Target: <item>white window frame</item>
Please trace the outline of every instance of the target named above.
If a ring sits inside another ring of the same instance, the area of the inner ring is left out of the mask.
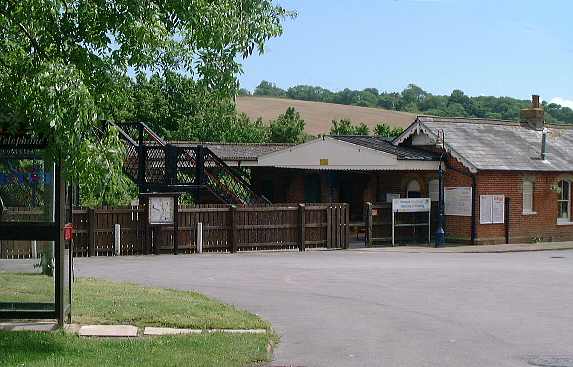
[[[534,203],[535,181],[532,179],[525,178],[522,183],[522,215],[532,215],[537,214],[534,208]],[[528,208],[526,204],[529,200],[530,205]],[[530,199],[526,199],[528,195]]]
[[[560,191],[559,193],[559,197],[557,201],[557,224],[571,224],[571,192],[572,184],[570,180],[566,179],[561,179],[558,183]],[[567,207],[567,217],[560,217],[562,203],[566,203]],[[564,197],[564,185],[567,185],[568,189],[567,192],[569,197]]]

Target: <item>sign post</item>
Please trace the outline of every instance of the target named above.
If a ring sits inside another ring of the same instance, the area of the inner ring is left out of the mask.
[[[405,227],[428,226],[428,244],[430,244],[431,238],[431,198],[408,198],[404,199],[392,199],[392,245],[395,246],[395,227]],[[428,212],[428,223],[404,223],[396,224],[396,213],[415,213],[418,212]]]

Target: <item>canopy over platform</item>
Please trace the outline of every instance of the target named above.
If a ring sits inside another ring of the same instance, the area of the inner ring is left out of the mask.
[[[384,138],[373,136],[325,136],[306,143],[294,146],[275,152],[264,155],[258,158],[257,166],[262,167],[326,170],[380,171],[403,171],[438,170],[440,159],[439,155],[419,149],[397,146]]]

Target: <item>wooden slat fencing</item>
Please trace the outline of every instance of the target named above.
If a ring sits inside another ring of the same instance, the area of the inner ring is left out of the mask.
[[[31,241],[23,241],[1,240],[0,243],[0,259],[18,259],[33,258],[33,245]],[[2,213],[2,221],[7,222],[16,222],[21,223],[41,221],[46,215],[43,209],[35,208],[25,208],[9,207]],[[40,256],[40,255],[45,248],[50,246],[50,242],[44,241],[36,241],[36,257]]]
[[[178,253],[197,253],[197,223],[202,223],[203,231],[203,252],[227,252],[273,250],[285,250],[315,248],[347,248],[349,239],[349,211],[348,204],[280,204],[261,206],[240,206],[218,205],[180,206],[177,213],[178,225],[176,236]],[[114,225],[119,224],[121,229],[120,242],[121,255],[131,255],[153,253],[174,253],[175,241],[173,226],[145,226],[144,209],[137,207],[130,208],[112,208],[90,209],[78,208],[73,210],[74,242],[74,255],[78,257],[95,256],[110,256],[115,254]],[[0,257],[5,258],[26,258],[31,256],[30,244],[25,242],[9,244],[4,241],[0,245]]]

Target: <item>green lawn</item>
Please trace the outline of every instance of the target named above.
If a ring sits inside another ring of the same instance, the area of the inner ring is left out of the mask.
[[[223,304],[197,293],[193,292],[141,287],[133,284],[118,283],[89,279],[78,279],[75,285],[74,301],[72,311],[73,321],[84,324],[95,323],[123,323],[141,326],[161,326],[187,328],[257,328],[270,329],[270,324],[247,312],[228,305]]]
[[[227,366],[232,367],[253,365],[267,360],[266,346],[268,339],[265,335],[237,335],[215,334],[192,336],[159,337],[136,340],[87,339],[61,332],[51,333],[13,332],[0,332],[0,366],[23,366],[27,367],[46,366],[62,367],[71,366],[93,367],[108,366],[120,367],[127,366]]]
[[[53,302],[54,298],[54,287],[53,278],[36,273],[18,273],[4,272],[0,271],[0,302]]]
[[[218,302],[194,292],[143,287],[127,283],[116,283],[102,280],[78,278],[74,284],[72,311],[73,322],[84,324],[129,324],[139,326],[158,326],[207,329],[216,328],[263,328],[270,329],[270,324],[247,312]],[[9,301],[47,301],[53,298],[52,278],[36,274],[10,273],[0,272],[0,302]]]
[[[268,360],[267,345],[274,337],[271,332],[266,335],[211,334],[131,339],[127,340],[105,339],[88,339],[65,333],[0,332],[0,367],[9,366],[139,366],[243,366],[257,364]],[[254,315],[210,299],[198,293],[165,289],[148,288],[132,284],[116,283],[92,279],[77,279],[74,286],[73,322],[84,324],[128,324],[140,326],[160,326],[190,328],[267,328],[270,332],[270,324]],[[39,275],[0,272],[0,301],[45,301],[51,298],[51,278]]]

